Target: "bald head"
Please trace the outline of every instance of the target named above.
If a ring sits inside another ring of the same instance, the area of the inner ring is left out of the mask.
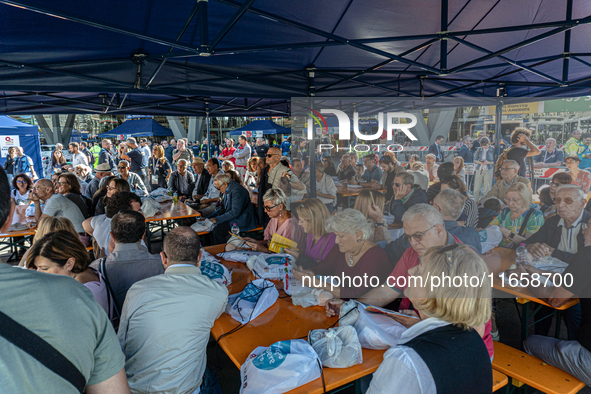
[[[36,184],[37,186],[44,187],[52,188],[53,190],[53,184],[51,180],[47,179],[41,179],[36,182]]]

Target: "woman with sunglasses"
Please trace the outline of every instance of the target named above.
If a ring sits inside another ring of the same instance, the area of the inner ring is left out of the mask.
[[[32,189],[33,185],[33,182],[30,177],[23,173],[17,175],[13,178],[12,183],[13,189],[10,194],[12,202],[16,205],[30,205],[29,193]]]
[[[458,286],[430,286],[434,276],[480,278],[489,274],[487,264],[469,247],[460,243],[446,246],[429,248],[425,253],[419,265],[409,270],[409,275],[422,278],[423,282],[410,282],[403,294],[414,304],[416,318],[392,316],[394,319],[408,328],[402,335],[397,346],[389,349],[384,355],[383,361],[373,376],[367,394],[392,393],[491,393],[493,382],[490,350],[482,339],[487,323],[490,319],[492,290],[489,281],[484,281],[482,286],[470,286],[469,282]],[[460,375],[450,374],[450,370],[459,371]]]
[[[464,208],[462,216],[459,222],[464,222],[460,225],[467,225],[465,226],[476,228],[478,224],[478,208],[476,203],[473,198],[467,195],[467,187],[465,183],[456,175],[452,175],[443,178],[441,182],[441,190],[446,188],[450,188],[458,191],[464,196],[465,200]]]
[[[75,204],[80,210],[84,218],[88,218],[88,206],[85,200],[81,194],[81,188],[80,183],[77,177],[72,173],[63,173],[58,176],[57,185],[58,187],[56,191],[66,197]]]
[[[110,198],[117,192],[130,192],[131,190],[128,182],[123,179],[115,177],[109,181],[106,187],[106,195],[100,198],[96,206],[95,212],[95,216],[97,215],[106,214],[106,206],[108,203]]]
[[[268,245],[274,234],[284,237],[291,240],[295,240],[299,237],[292,233],[299,227],[296,219],[292,218],[291,212],[286,209],[287,197],[283,191],[279,189],[269,189],[263,197],[264,208],[270,220],[264,231],[264,241],[259,241],[246,237],[244,239],[249,247],[256,251],[260,251],[265,253],[269,253]]]
[[[301,267],[293,268],[292,272],[296,280],[304,280],[304,285],[324,290],[332,293],[334,297],[348,299],[361,297],[372,288],[369,281],[359,283],[355,278],[378,278],[373,282],[385,283],[386,279],[392,268],[388,261],[388,256],[384,250],[373,241],[374,231],[373,221],[366,219],[361,212],[353,209],[345,209],[327,218],[325,226],[327,232],[333,232],[336,236],[335,242],[338,248],[333,248],[327,256],[311,269],[305,269]],[[330,282],[312,281],[316,275],[324,276],[347,277],[353,278],[351,282],[344,281],[341,286],[335,287]]]
[[[572,178],[572,184],[576,185],[582,188],[585,193],[589,193],[591,186],[591,174],[589,171],[585,170],[579,168],[579,164],[581,160],[577,155],[573,155],[566,157],[565,162],[564,162],[567,167]]]
[[[507,207],[491,222],[489,226],[494,225],[499,226],[504,238],[498,246],[516,249],[519,245],[538,231],[544,223],[544,216],[541,211],[531,208],[532,197],[530,192],[526,185],[521,183],[515,183],[508,188],[506,193],[505,200]]]
[[[61,230],[49,233],[34,243],[29,252],[26,263],[28,267],[36,267],[37,271],[52,274],[69,276],[85,286],[90,290],[98,303],[105,310],[111,321],[113,318],[113,300],[108,293],[105,282],[100,274],[89,266],[90,262],[89,254],[77,235],[65,230]]]

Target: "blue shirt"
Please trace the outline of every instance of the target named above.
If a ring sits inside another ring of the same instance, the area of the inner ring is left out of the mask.
[[[291,146],[290,142],[286,141],[283,141],[281,145],[282,155],[287,155],[289,152],[291,148]]]
[[[582,152],[578,154],[579,158],[581,158],[581,162],[579,164],[579,168],[581,169],[585,169],[591,167],[591,159],[585,158],[583,157],[586,155],[591,154],[591,150],[589,146],[585,146],[584,150]]]
[[[130,171],[135,172],[139,171],[147,167],[148,167],[148,163],[149,157],[138,147],[137,147],[126,154],[130,159]]]
[[[563,162],[564,160],[564,152],[555,148],[553,152],[549,153],[546,149],[542,149],[540,154],[534,157],[534,161],[537,162],[546,163],[550,163]]]
[[[366,169],[362,175],[362,178],[364,182],[370,182],[373,180],[377,180],[379,184],[380,183],[382,178],[382,170],[379,166],[375,165],[373,169],[370,171]]]
[[[472,153],[469,148],[465,145],[462,145],[458,152],[458,156],[462,157],[464,159],[464,163],[473,163]]]

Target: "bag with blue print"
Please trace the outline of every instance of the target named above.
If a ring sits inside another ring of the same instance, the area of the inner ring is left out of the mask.
[[[271,281],[264,279],[256,279],[251,282],[239,293],[231,295],[228,300],[226,311],[231,317],[243,324],[245,324],[253,320],[274,304],[278,298],[279,294],[275,286]]]

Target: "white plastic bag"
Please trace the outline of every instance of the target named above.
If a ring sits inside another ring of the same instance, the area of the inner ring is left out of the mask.
[[[339,325],[341,326],[352,325],[357,332],[359,341],[363,348],[370,349],[381,350],[396,346],[402,334],[407,329],[389,316],[376,313],[371,313],[365,310],[365,305],[354,301],[348,301],[341,308],[340,314],[341,318]],[[351,309],[351,302],[357,303],[357,312],[354,310],[344,317]]]
[[[256,255],[249,258],[246,264],[256,277],[259,278],[273,280],[283,280],[291,274],[291,263],[296,260],[290,254],[265,254]]]
[[[203,249],[202,248],[203,253],[201,262],[207,261],[210,262],[219,262],[220,260],[218,259],[213,255]]]
[[[241,368],[241,383],[240,394],[279,394],[287,392],[321,377],[322,367],[317,354],[309,343],[301,339],[276,342],[269,347],[257,347],[249,356]]]
[[[168,190],[165,188],[160,187],[154,190],[149,193],[150,195],[155,197],[158,196],[168,195]]]
[[[213,280],[225,286],[231,285],[232,281],[231,272],[223,265],[217,262],[205,261],[201,260],[201,272],[208,277]]]
[[[154,216],[160,212],[161,206],[157,201],[150,197],[144,199],[141,208],[142,214],[143,212],[144,217],[148,218]]]
[[[229,297],[225,312],[240,323],[245,324],[254,319],[275,303],[279,296],[278,291],[275,286],[271,281],[263,279],[256,279],[246,285],[242,292],[234,294]]]
[[[356,330],[351,326],[342,326],[344,327],[331,328],[327,330],[321,329],[309,331],[308,340],[318,355],[321,361],[323,366],[334,368],[347,368],[363,362],[362,349]]]
[[[312,306],[324,306],[328,300],[334,298],[331,293],[320,289],[316,289],[308,287],[301,286],[301,282],[296,282],[296,285],[293,286],[291,292],[292,302],[294,305],[298,305],[304,307],[304,308]]]
[[[484,254],[496,247],[500,244],[503,238],[502,234],[500,230],[499,226],[493,225],[484,229],[479,232],[482,250],[482,254]]]
[[[259,255],[264,253],[263,252],[247,251],[229,251],[223,252],[218,254],[219,257],[227,261],[234,262],[246,263],[250,257]]]
[[[210,232],[213,228],[215,226],[213,222],[209,219],[205,219],[205,220],[196,222],[192,225],[189,227],[198,233],[201,232]]]

